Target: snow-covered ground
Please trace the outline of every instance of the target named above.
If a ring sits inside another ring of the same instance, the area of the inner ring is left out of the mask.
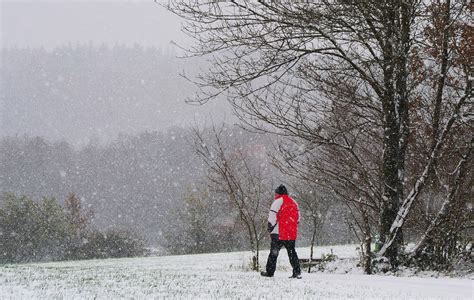
[[[208,299],[223,298],[270,299],[274,298],[297,299],[473,299],[473,291],[474,281],[470,279],[405,277],[366,275],[341,263],[334,264],[337,273],[348,274],[304,273],[302,279],[288,279],[291,273],[286,252],[283,248],[280,253],[278,270],[274,278],[265,278],[254,272],[248,271],[250,253],[243,252],[194,255],[79,261],[9,265],[0,266],[0,299],[31,299],[35,298],[50,299],[101,299],[132,298],[136,299],[151,298]],[[339,257],[352,257],[356,254],[354,246],[336,246],[331,247]],[[316,256],[330,252],[330,247],[319,247]],[[299,249],[299,257],[307,257],[308,249]],[[268,252],[264,251],[260,259],[265,263]]]

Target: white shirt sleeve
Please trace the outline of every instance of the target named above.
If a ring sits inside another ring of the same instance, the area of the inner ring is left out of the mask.
[[[275,226],[277,222],[277,214],[279,211],[281,207],[283,202],[283,198],[279,198],[275,200],[274,200],[271,206],[269,214],[268,221],[271,225],[271,226]]]

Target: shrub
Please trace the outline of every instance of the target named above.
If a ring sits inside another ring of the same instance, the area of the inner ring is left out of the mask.
[[[331,262],[336,260],[337,259],[338,259],[337,255],[333,254],[331,250],[331,253],[324,254],[324,252],[321,256],[322,263],[323,262]]]
[[[35,201],[25,196],[19,197],[12,194],[3,194],[0,198],[0,263],[6,263],[76,259],[119,257],[127,257],[143,255],[145,252],[143,240],[135,233],[125,230],[110,230],[105,233],[97,231],[89,231],[86,227],[89,222],[88,218],[91,214],[86,213],[81,209],[79,200],[72,193],[69,197],[65,208],[59,205],[54,198],[44,198],[40,201]]]
[[[81,259],[100,258],[109,258],[130,257],[144,255],[145,252],[144,243],[141,237],[131,231],[125,230],[110,230],[104,233],[96,231],[89,233],[84,242],[77,252],[77,258]]]
[[[4,194],[2,197],[2,205],[0,208],[0,261],[5,262],[21,262],[34,261],[57,260],[63,258],[70,240],[73,229],[62,207],[56,202],[54,198],[44,198],[38,202],[24,196],[20,197],[10,194]]]

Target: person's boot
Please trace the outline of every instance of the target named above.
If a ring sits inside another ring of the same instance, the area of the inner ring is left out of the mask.
[[[262,271],[261,274],[261,276],[266,277],[273,277],[273,274],[270,274],[265,271]]]
[[[288,278],[292,278],[301,279],[302,278],[301,274],[294,274],[290,277]]]

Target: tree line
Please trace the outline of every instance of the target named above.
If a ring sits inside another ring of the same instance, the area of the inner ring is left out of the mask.
[[[172,128],[165,132],[150,132],[137,135],[123,135],[108,144],[91,143],[81,148],[77,148],[64,141],[51,141],[38,137],[8,137],[0,140],[0,191],[14,194],[13,202],[18,201],[25,195],[33,203],[42,203],[44,197],[57,199],[55,208],[66,207],[68,195],[72,192],[78,195],[82,208],[95,212],[88,219],[90,230],[129,231],[143,238],[144,246],[157,249],[158,253],[181,254],[253,249],[258,253],[267,238],[265,230],[267,213],[273,196],[274,184],[282,181],[296,187],[296,183],[276,169],[266,155],[272,150],[273,140],[250,133],[235,126],[223,124],[218,126],[189,129]],[[301,245],[307,245],[313,239],[317,245],[351,242],[353,238],[346,221],[344,207],[335,205],[328,211],[328,206],[320,205],[332,197],[322,194],[318,188],[299,181],[298,193],[310,195],[313,202],[303,215]],[[220,185],[222,173],[216,173],[216,167],[225,165],[232,182],[229,186]],[[326,214],[330,216],[325,224],[321,223],[315,233],[310,219],[319,222]],[[7,200],[1,199],[0,208],[6,207]],[[207,159],[216,158],[214,165]],[[196,153],[197,147],[201,147],[201,154]],[[219,141],[221,148],[216,148]],[[325,207],[321,212],[318,207]]]

